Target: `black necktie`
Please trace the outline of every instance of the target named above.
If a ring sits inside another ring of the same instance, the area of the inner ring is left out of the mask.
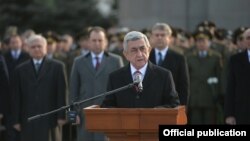
[[[40,68],[40,64],[41,63],[37,62],[36,61],[35,66],[36,73],[38,73],[38,72]]]

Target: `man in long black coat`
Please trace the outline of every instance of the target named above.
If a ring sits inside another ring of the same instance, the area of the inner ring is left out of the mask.
[[[243,36],[245,44],[247,50],[242,52],[235,55],[230,58],[229,71],[228,79],[227,92],[225,98],[225,115],[226,119],[225,120],[226,124],[250,124],[250,71],[250,29],[248,29],[244,32]]]
[[[153,26],[152,31],[152,33],[150,37],[151,45],[152,43],[153,48],[150,54],[149,60],[155,64],[156,64],[171,71],[175,84],[180,100],[181,105],[187,105],[188,101],[189,93],[189,77],[187,63],[186,59],[183,55],[179,54],[172,50],[171,49],[169,45],[170,45],[172,31],[168,24],[162,23],[157,23]]]
[[[7,136],[6,132],[2,135],[4,128],[6,128],[6,119],[8,114],[10,110],[9,107],[10,107],[9,102],[10,101],[9,96],[9,81],[7,68],[4,57],[2,55],[0,51],[0,140],[5,140],[4,138],[8,137]]]
[[[14,128],[21,133],[21,141],[44,141],[55,140],[55,129],[57,125],[62,125],[64,122],[64,110],[57,113],[29,122],[27,120],[29,117],[48,112],[65,105],[66,86],[66,82],[65,69],[63,63],[58,61],[48,59],[45,57],[46,53],[46,42],[45,38],[39,35],[34,35],[29,38],[27,43],[29,48],[29,52],[32,59],[25,62],[16,68],[15,73],[15,78],[13,89],[13,118]]]
[[[23,44],[20,36],[18,35],[11,35],[8,40],[7,44],[9,49],[8,50],[8,51],[4,53],[5,60],[8,70],[10,84],[13,82],[14,78],[14,71],[17,66],[26,61],[29,59],[30,59],[30,57],[28,53],[23,51],[22,48]],[[7,119],[7,125],[8,137],[7,137],[9,141],[19,141],[20,139],[19,133],[15,131],[11,126],[11,118],[10,112],[5,116],[9,116],[5,119]],[[11,105],[10,100],[12,96],[11,97],[11,93],[7,94],[9,95],[5,95],[5,97],[4,101],[9,105]],[[10,91],[12,90],[11,88]]]

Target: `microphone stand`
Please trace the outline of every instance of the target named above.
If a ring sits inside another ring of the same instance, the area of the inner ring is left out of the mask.
[[[29,123],[30,122],[36,119],[40,118],[53,114],[62,110],[63,110],[67,109],[71,107],[75,107],[81,105],[82,103],[96,99],[100,97],[110,95],[121,91],[124,90],[134,87],[134,85],[138,84],[138,82],[134,82],[132,83],[131,83],[127,85],[113,90],[108,92],[103,93],[99,95],[86,99],[81,101],[75,102],[74,103],[69,105],[63,106],[60,108],[50,111],[46,113],[36,115],[28,118]]]

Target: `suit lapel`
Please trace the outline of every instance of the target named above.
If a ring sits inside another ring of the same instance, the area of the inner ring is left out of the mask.
[[[153,63],[156,64],[156,58],[155,53],[155,49],[152,49],[151,53],[150,54],[149,60]]]
[[[173,51],[169,49],[168,50],[164,58],[163,59],[163,63],[160,65],[163,66],[165,69],[165,67],[169,68],[170,66],[170,64],[171,62],[167,60],[172,60],[171,56],[172,58],[172,53]],[[155,49],[153,49],[150,54],[150,61],[154,64],[156,64],[156,62]]]
[[[123,86],[133,83],[133,78],[131,74],[131,72],[130,63],[126,65],[123,70],[125,70],[121,73],[124,74],[120,76],[123,76],[122,80]],[[127,90],[131,92],[128,93],[132,93],[130,94],[135,93],[136,93],[135,87]]]
[[[123,79],[125,82],[125,84],[128,84],[133,82],[133,78],[131,74],[131,71],[130,64],[129,64],[124,68],[125,72],[124,70],[124,75],[121,75],[125,78]]]
[[[89,71],[93,74],[91,75],[95,75],[96,71],[93,65],[92,60],[90,53],[86,56],[85,55],[86,59],[84,59],[84,63],[82,64],[86,64],[86,68],[90,70]]]
[[[37,79],[37,77],[35,69],[34,64],[31,58],[30,61],[28,65],[27,74],[30,74],[32,80],[36,81]]]
[[[104,67],[108,65],[107,64],[108,57],[107,53],[104,53],[101,63],[96,73],[96,77],[97,76],[106,68]]]
[[[163,61],[162,65],[160,66],[164,66],[169,69],[170,69],[170,63],[174,62],[173,61],[174,59],[172,58],[173,54],[173,51],[169,49],[168,49]],[[171,61],[168,60],[173,60]]]
[[[12,56],[11,51],[8,51],[7,56],[6,54],[6,58],[7,58],[11,61],[9,62],[14,62],[14,58]]]
[[[46,58],[45,57],[40,67],[40,69],[38,73],[38,80],[40,80],[45,74],[46,76],[47,71],[50,67],[51,65],[50,61]]]
[[[248,54],[247,50],[245,51],[244,52],[241,56],[241,59],[244,66],[250,70],[250,63],[248,59]]]
[[[143,81],[143,87],[146,87],[150,85],[154,77],[153,69],[153,65],[149,60],[145,75]]]

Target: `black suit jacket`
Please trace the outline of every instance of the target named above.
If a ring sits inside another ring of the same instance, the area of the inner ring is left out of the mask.
[[[173,75],[174,83],[175,81],[176,91],[178,92],[180,100],[180,103],[183,105],[187,105],[188,98],[189,96],[189,76],[188,71],[187,62],[184,56],[173,51],[169,49],[168,49],[167,53],[165,57],[161,66],[162,67],[167,69],[170,70]],[[150,54],[149,60],[155,64],[156,64],[155,50],[153,49]]]
[[[9,108],[10,104],[9,87],[8,73],[6,64],[3,56],[0,53],[0,113],[5,115],[3,116],[5,117],[6,115],[5,114],[11,110]]]
[[[52,60],[45,58],[41,64],[39,73],[37,74],[34,67],[33,62],[31,59],[18,66],[15,72],[15,79],[13,87],[13,114],[14,124],[19,123],[21,124],[22,128],[21,134],[22,140],[29,141],[35,141],[33,140],[41,141],[48,140],[48,130],[55,126],[57,123],[57,119],[61,119],[64,118],[64,111],[59,112],[31,122],[27,122],[27,118],[40,114],[48,112],[61,107],[65,105],[66,89],[66,76],[65,69],[63,63],[52,59]]]
[[[143,90],[141,93],[137,93],[135,89],[128,89],[117,93],[112,95],[106,96],[104,101],[101,107],[107,107],[130,108],[142,108],[165,107],[174,107],[179,105],[179,99],[177,94],[175,88],[171,72],[167,70],[157,66],[149,62],[146,71],[143,81]],[[130,67],[130,63],[128,65],[110,74],[109,78],[108,87],[108,91],[116,89],[129,84],[133,82]]]
[[[248,55],[246,50],[244,52],[234,55],[230,58],[229,71],[227,87],[227,91],[225,97],[225,115],[226,117],[230,116],[234,116],[236,119],[236,123],[239,124],[250,124],[250,63],[248,59]]]
[[[11,52],[10,50],[8,51],[4,54],[5,60],[8,68],[9,76],[10,74],[10,79],[12,79],[13,73],[16,67],[22,63],[28,60],[29,58],[30,60],[30,57],[28,53],[21,51],[19,58],[16,60],[12,58]]]

